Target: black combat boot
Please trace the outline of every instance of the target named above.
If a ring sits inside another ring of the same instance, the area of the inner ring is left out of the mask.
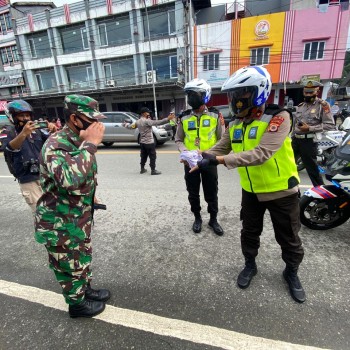
[[[91,287],[89,283],[85,292],[85,298],[89,300],[96,301],[101,301],[105,302],[110,298],[111,294],[109,290],[105,289],[100,289],[96,290],[92,288]]]
[[[200,214],[198,213],[196,213],[195,216],[195,220],[193,224],[192,229],[194,233],[200,233],[202,228],[202,219]]]
[[[160,175],[161,173],[161,172],[155,169],[152,169],[151,174],[152,175]]]
[[[221,236],[225,233],[224,232],[222,228],[218,222],[217,220],[217,216],[215,215],[211,215],[211,216],[210,220],[208,224],[213,230],[216,235]]]
[[[298,302],[301,303],[305,302],[306,298],[305,292],[298,277],[297,272],[298,269],[296,268],[291,267],[287,265],[284,271],[283,272],[283,276],[286,281],[287,282],[289,287],[290,293],[293,299]]]
[[[243,270],[240,273],[237,279],[237,283],[240,288],[244,289],[248,288],[252,279],[257,273],[257,266],[254,258],[246,258],[245,261],[245,266]]]
[[[140,175],[141,174],[143,174],[147,172],[147,171],[148,170],[143,167],[141,167]]]
[[[99,314],[104,311],[105,307],[105,303],[101,301],[94,301],[86,299],[84,299],[80,304],[74,305],[69,305],[69,313],[70,317],[74,318],[79,317],[83,317],[90,318]]]

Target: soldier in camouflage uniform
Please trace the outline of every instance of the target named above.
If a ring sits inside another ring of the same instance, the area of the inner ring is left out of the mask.
[[[64,101],[64,109],[66,124],[63,129],[49,137],[42,150],[40,160],[41,185],[43,190],[43,195],[38,202],[36,214],[35,238],[38,243],[45,244],[49,257],[49,264],[62,288],[64,297],[69,306],[69,313],[71,317],[92,317],[102,312],[105,307],[105,303],[110,297],[110,292],[105,289],[95,290],[91,288],[91,241],[90,236],[93,217],[93,205],[96,183],[97,165],[95,155],[98,144],[102,141],[104,126],[99,120],[105,117],[98,110],[98,102],[89,97],[78,95],[68,95]]]

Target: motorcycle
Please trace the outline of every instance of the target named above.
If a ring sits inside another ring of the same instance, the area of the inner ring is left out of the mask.
[[[327,230],[341,225],[347,221],[350,217],[350,130],[346,135],[334,152],[332,159],[329,159],[324,170],[325,178],[333,184],[331,185],[323,185],[314,187],[304,192],[300,200],[300,215],[301,223],[310,229],[319,230]]]
[[[317,151],[318,149],[317,158],[317,163],[320,167],[324,167],[328,160],[332,158],[334,150],[339,144],[345,135],[348,130],[350,130],[350,115],[344,119],[342,124],[338,128],[338,130],[333,130],[324,132],[319,136],[321,136],[319,140],[317,140]],[[304,169],[305,167],[300,156],[299,155],[296,159],[297,170],[300,171]]]

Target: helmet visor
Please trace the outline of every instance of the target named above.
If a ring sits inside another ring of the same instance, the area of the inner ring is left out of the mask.
[[[229,104],[231,111],[234,115],[238,116],[244,111],[249,108],[255,107],[254,106],[253,102],[257,91],[257,87],[253,86],[248,86],[250,87],[239,87],[228,91],[228,96]]]

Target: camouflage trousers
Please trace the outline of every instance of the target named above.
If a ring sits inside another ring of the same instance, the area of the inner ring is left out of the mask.
[[[49,257],[49,266],[54,272],[57,280],[61,286],[63,295],[67,304],[71,305],[78,304],[84,299],[85,292],[87,284],[91,282],[92,276],[90,268],[92,257],[91,239],[89,237],[83,241],[62,246],[46,246]]]

